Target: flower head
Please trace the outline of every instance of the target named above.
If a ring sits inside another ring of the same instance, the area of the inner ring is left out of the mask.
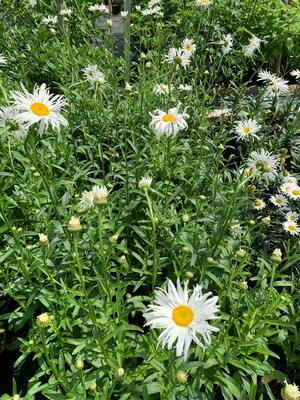
[[[292,70],[290,74],[292,75],[290,76],[294,76],[296,79],[300,79],[300,70],[298,69],[294,69],[296,70]]]
[[[254,202],[253,208],[257,210],[261,210],[265,208],[266,207],[266,203],[261,199],[256,199]]]
[[[288,384],[286,380],[285,382],[285,386],[282,390],[281,393],[283,400],[299,400],[300,396],[300,394],[299,387],[295,384]]]
[[[154,114],[149,113],[152,117],[152,120],[150,124],[150,128],[154,129],[157,138],[159,138],[163,135],[170,136],[175,136],[179,131],[187,129],[189,124],[184,120],[190,116],[184,110],[182,114],[178,112],[181,105],[179,102],[176,107],[169,109],[167,113],[163,111],[158,109],[154,111]]]
[[[93,199],[95,204],[105,204],[107,203],[108,191],[106,187],[104,186],[99,187],[99,186],[96,185],[92,187],[92,191]]]
[[[56,15],[54,16],[50,16],[42,18],[42,21],[41,22],[46,25],[56,25],[58,21],[58,19]]]
[[[259,172],[260,176],[268,181],[272,181],[276,178],[277,174],[278,160],[272,154],[262,148],[260,151],[255,151],[251,152],[248,161],[248,168],[253,170]]]
[[[99,70],[97,65],[86,65],[88,66],[84,67],[82,71],[83,71],[85,79],[93,86],[97,83],[101,84],[105,83],[105,77],[103,73]]]
[[[252,57],[255,51],[259,49],[260,47],[261,41],[258,37],[254,35],[249,40],[249,44],[245,47],[244,51],[244,55],[247,57]]]
[[[248,139],[251,137],[258,139],[260,139],[258,135],[255,134],[260,131],[261,127],[256,121],[256,120],[249,118],[251,119],[245,119],[237,123],[236,128],[235,126],[235,131],[238,136],[237,140],[243,140]]]
[[[222,51],[223,55],[227,55],[231,50],[233,46],[233,39],[231,34],[227,34],[223,36],[223,40],[221,41],[222,47]]]
[[[288,212],[285,216],[287,221],[295,221],[295,222],[297,221],[299,216],[298,213],[290,211],[291,212]]]
[[[202,6],[207,6],[211,4],[212,0],[195,0],[196,5],[201,7]]]
[[[17,121],[16,117],[17,115],[17,111],[9,107],[5,107],[5,108],[0,109],[0,128],[7,128],[8,133],[11,133],[16,139],[20,139],[24,138],[27,134],[28,130],[28,126],[18,121]]]
[[[288,232],[293,236],[298,234],[300,230],[296,222],[288,220],[283,223],[283,226],[284,230]]]
[[[170,48],[168,53],[165,58],[165,61],[169,64],[175,64],[177,69],[181,67],[180,66],[186,69],[186,67],[190,65],[191,61],[190,57],[190,53],[188,53],[184,52],[181,48]]]
[[[144,177],[138,182],[140,183],[138,185],[140,189],[149,188],[151,185],[153,179],[149,177]]]
[[[287,201],[285,197],[283,196],[284,195],[279,194],[271,196],[270,200],[272,204],[273,204],[277,207],[282,207],[287,205]]]
[[[49,123],[53,129],[59,130],[61,125],[63,126],[67,126],[68,122],[60,113],[66,104],[65,99],[59,95],[50,94],[49,90],[44,83],[39,87],[35,86],[33,93],[28,92],[26,88],[22,85],[23,92],[13,92],[11,95],[13,102],[12,106],[17,112],[15,117],[16,121],[29,126],[39,123],[39,129],[38,133],[41,135],[48,129]]]
[[[51,317],[48,313],[41,313],[36,319],[37,325],[42,328],[44,328],[48,326],[52,318]]]
[[[103,4],[93,4],[95,5],[90,5],[88,9],[91,12],[98,12],[108,14],[109,12],[109,10],[107,6]]]
[[[210,325],[207,321],[213,319],[217,319],[216,313],[220,310],[217,304],[218,297],[216,296],[210,298],[211,292],[203,294],[201,285],[195,286],[190,297],[187,286],[189,283],[185,282],[183,289],[178,279],[177,282],[177,287],[175,287],[171,280],[168,280],[166,289],[156,289],[154,303],[148,306],[148,310],[144,315],[147,321],[146,325],[150,325],[153,329],[163,329],[163,332],[159,335],[158,344],[162,343],[163,348],[166,344],[168,349],[171,349],[176,341],[176,356],[180,358],[183,354],[186,360],[188,353],[192,340],[203,349],[212,342],[210,336],[213,332],[217,332],[219,329]],[[203,337],[204,345],[198,338],[198,333]]]
[[[196,44],[195,44],[193,39],[190,39],[186,38],[182,43],[181,47],[184,53],[191,55],[191,54],[195,53],[196,49]]]
[[[262,71],[258,73],[258,79],[259,81],[263,81],[267,86],[266,91],[266,96],[272,98],[278,95],[284,95],[288,93],[289,89],[288,85],[288,81],[286,81],[279,77],[267,71]]]
[[[173,89],[172,85],[160,84],[156,84],[153,89],[154,94],[163,95],[169,94],[172,90]]]

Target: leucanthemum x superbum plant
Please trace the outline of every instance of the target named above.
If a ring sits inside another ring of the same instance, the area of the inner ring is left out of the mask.
[[[27,388],[2,388],[13,395],[80,398],[154,398],[213,397],[227,400],[279,396],[285,382],[296,382],[297,353],[291,349],[290,342],[297,350],[297,311],[295,306],[298,253],[298,199],[297,122],[290,99],[277,94],[267,99],[263,97],[264,85],[257,95],[247,93],[249,71],[260,71],[260,61],[271,37],[256,29],[240,31],[221,23],[224,10],[219,2],[187,2],[184,9],[156,1],[134,5],[122,23],[135,36],[137,53],[129,57],[129,73],[121,53],[118,59],[113,53],[107,6],[85,2],[73,6],[68,24],[62,25],[61,11],[38,2],[33,9],[29,4],[26,26],[12,32],[17,20],[8,25],[3,51],[6,55],[9,42],[16,53],[9,53],[9,67],[14,59],[14,69],[1,67],[2,107],[12,107],[8,93],[16,91],[20,81],[28,89],[47,81],[50,98],[55,88],[69,100],[66,114],[63,106],[55,111],[69,123],[49,124],[41,136],[37,134],[42,120],[17,122],[26,128],[25,143],[14,139],[14,117],[22,112],[16,108],[8,121],[1,119],[2,145],[2,174],[5,178],[0,210],[4,243],[0,256],[5,267],[1,273],[2,290],[7,298],[13,298],[20,308],[9,310],[9,326],[19,337],[21,357],[17,363],[22,375],[22,362],[33,355],[41,367],[32,375]],[[169,46],[174,46],[176,56],[183,57],[183,63],[165,61]],[[248,57],[243,53],[253,32],[262,42],[255,41]],[[40,23],[48,15],[58,16],[48,29]],[[275,356],[284,354],[290,369],[285,369]],[[18,40],[28,45],[22,48],[29,71],[19,50]],[[285,395],[298,393],[287,387]],[[34,29],[27,33],[27,22]]]

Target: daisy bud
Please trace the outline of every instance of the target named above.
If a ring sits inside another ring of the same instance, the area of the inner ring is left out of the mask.
[[[270,225],[271,219],[271,217],[269,216],[265,216],[267,217],[262,218],[262,222],[267,225]]]
[[[36,171],[36,172],[33,173],[33,176],[38,177],[40,176],[40,173]]]
[[[128,299],[128,300],[132,298],[132,295],[129,293],[126,294],[126,299]]]
[[[125,264],[126,262],[126,256],[125,255],[121,255],[123,256],[119,257],[119,260],[118,260],[121,265]]]
[[[251,184],[247,186],[248,193],[249,192],[254,192],[256,190],[256,186],[253,184]]]
[[[254,225],[256,222],[253,220],[249,220],[249,223],[250,225]]]
[[[288,149],[284,147],[283,147],[279,149],[279,153],[284,156],[288,153]]]
[[[140,55],[140,59],[146,59],[147,57],[145,53],[143,51]]]
[[[188,222],[190,220],[190,216],[188,214],[184,214],[182,217],[183,222]]]
[[[108,27],[112,27],[113,26],[113,22],[112,19],[107,19],[107,21],[106,22]]]
[[[288,177],[289,176],[289,172],[287,171],[283,171],[282,175],[285,177]]]
[[[253,335],[249,333],[248,333],[245,338],[246,342],[249,342],[253,340]]]
[[[186,271],[186,276],[188,279],[192,279],[194,275],[192,271]]]
[[[244,249],[240,248],[238,248],[240,249],[235,252],[236,256],[241,257],[241,258],[245,256],[246,255],[246,251]]]
[[[250,171],[247,169],[245,170],[244,170],[242,174],[244,178],[245,177],[248,177],[250,175]]]
[[[177,375],[177,379],[179,383],[183,384],[187,382],[188,376],[185,371],[180,370],[179,372],[178,370],[176,377]]]
[[[125,372],[123,368],[116,368],[114,371],[114,376],[116,380],[122,380],[123,377]]]
[[[119,236],[118,234],[113,234],[115,235],[112,235],[109,239],[111,243],[116,244],[118,240]]]
[[[48,236],[43,234],[39,234],[39,244],[42,246],[47,246],[49,243]]]
[[[223,149],[224,151],[224,145],[222,143],[218,145],[218,149],[222,151]]]
[[[28,251],[32,250],[32,245],[27,245],[26,248],[26,250],[30,250]]]
[[[130,92],[132,92],[132,85],[131,85],[127,82],[126,81],[125,87],[125,91]]]
[[[248,285],[247,281],[241,281],[240,280],[239,285],[242,290],[247,290],[248,289]]]
[[[206,196],[205,195],[201,195],[200,194],[199,199],[204,200],[206,200]]]
[[[264,375],[261,379],[261,383],[266,384],[267,384],[276,378],[272,375]]]
[[[282,389],[281,394],[283,400],[299,400],[300,394],[299,387],[294,384],[287,384],[287,381],[285,381],[286,386]]]
[[[137,5],[136,4],[135,9],[138,13],[139,12],[141,11],[141,6]]]
[[[48,326],[51,320],[51,316],[48,315],[48,313],[41,313],[36,319],[36,320],[38,327],[44,328]]]
[[[84,363],[81,359],[77,359],[75,363],[75,367],[80,370],[84,368]]]
[[[152,66],[152,64],[149,60],[147,63],[146,61],[145,67],[150,69]]]
[[[187,252],[189,251],[189,248],[187,246],[183,246],[182,249],[182,251]]]
[[[286,161],[284,157],[280,157],[277,159],[278,161],[281,165],[285,164],[285,160]]]
[[[36,170],[37,169],[33,166],[32,165],[29,169],[31,170],[29,171],[35,172]]]
[[[21,399],[19,395],[17,394],[15,394],[12,398],[12,400],[20,400]]]
[[[69,221],[68,226],[68,230],[72,232],[77,232],[81,230],[82,228],[80,221],[80,219],[74,216],[73,215]]]
[[[271,258],[272,261],[280,263],[282,260],[282,253],[280,249],[276,248],[273,252]]]
[[[22,227],[18,227],[20,228],[17,228],[17,232],[19,233],[22,232],[23,228],[22,230]]]
[[[209,256],[208,258],[207,256],[207,261],[209,264],[213,264],[214,262],[214,258]]]
[[[92,392],[93,391],[96,390],[97,386],[96,381],[92,381],[91,383],[90,381],[89,388]]]

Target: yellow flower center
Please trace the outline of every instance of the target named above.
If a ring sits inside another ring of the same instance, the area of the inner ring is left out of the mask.
[[[188,52],[192,51],[190,50],[192,49],[190,44],[187,44],[185,47],[185,51]]]
[[[292,215],[288,218],[292,221],[295,221],[296,217],[293,215]]]
[[[260,200],[256,200],[255,202],[255,206],[260,206],[262,203],[262,201]]]
[[[40,116],[47,116],[49,113],[50,112],[48,107],[44,104],[39,102],[35,102],[30,106],[31,110],[35,115]]]
[[[183,327],[185,327],[189,326],[194,319],[194,313],[191,307],[185,305],[181,305],[174,308],[172,315],[172,318],[176,325]]]
[[[298,189],[294,189],[293,191],[292,189],[292,194],[297,196],[298,194],[299,196],[300,192]]]
[[[280,198],[276,198],[275,201],[277,204],[280,204],[284,201]]]
[[[200,4],[207,4],[209,1],[210,0],[199,0]]]
[[[177,120],[175,116],[176,115],[170,114],[165,114],[162,118],[163,121],[169,123],[175,123]]]
[[[242,131],[244,135],[248,135],[250,131],[250,128],[248,127],[244,127],[242,130]]]
[[[293,225],[289,225],[288,228],[289,230],[293,231],[297,228]]]

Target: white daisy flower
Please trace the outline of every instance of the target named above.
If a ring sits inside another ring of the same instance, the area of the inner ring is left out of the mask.
[[[16,139],[20,139],[24,138],[27,134],[28,130],[27,126],[17,121],[16,119],[17,111],[11,108],[7,107],[5,108],[0,109],[0,128],[7,128],[9,133],[11,133]]]
[[[156,84],[153,89],[153,91],[155,94],[162,95],[168,94],[172,91],[173,87],[172,85],[168,86],[170,85],[160,84]]]
[[[109,10],[107,6],[103,4],[93,4],[95,5],[90,5],[88,9],[91,12],[98,12],[102,13],[109,14]]]
[[[123,20],[127,19],[128,15],[128,11],[121,11],[120,14],[122,19],[125,19]]]
[[[253,208],[257,210],[261,210],[265,208],[266,207],[266,203],[261,199],[256,199],[254,202]]]
[[[292,70],[290,74],[290,75],[295,77],[296,79],[300,79],[300,70],[298,69],[294,69],[296,70]]]
[[[178,90],[182,91],[186,91],[187,92],[192,91],[192,86],[187,84],[180,84],[178,88]]]
[[[85,78],[93,87],[97,83],[101,84],[105,83],[105,77],[103,73],[99,70],[97,65],[88,65],[82,69]]]
[[[300,230],[298,226],[295,221],[292,221],[288,220],[284,222],[283,225],[284,230],[288,232],[293,236],[298,234]]]
[[[140,178],[142,179],[140,180],[138,185],[140,189],[146,188],[150,187],[153,179],[149,177],[142,177],[144,178]]]
[[[30,6],[33,7],[35,7],[37,3],[37,0],[30,0],[28,1]]]
[[[108,191],[106,187],[104,186],[99,187],[99,186],[96,185],[92,187],[92,191],[91,192],[93,196],[93,202],[96,204],[105,204],[107,203]]]
[[[290,187],[288,188],[286,193],[291,199],[298,200],[300,197],[300,188],[299,186],[292,183]]]
[[[230,115],[231,114],[231,110],[228,108],[225,108],[221,109],[215,109],[209,112],[207,116],[209,117],[207,118],[221,118],[219,117],[223,116],[225,117]]]
[[[255,134],[261,130],[261,126],[259,125],[255,119],[251,119],[246,119],[238,122],[235,128],[235,131],[238,136],[237,140],[244,140],[253,137],[259,140],[261,138]]]
[[[159,5],[161,0],[150,0],[148,3],[148,8],[152,8]]]
[[[183,114],[179,113],[179,109],[182,103],[178,103],[176,107],[169,109],[167,113],[163,111],[158,109],[154,111],[154,114],[149,113],[152,117],[152,120],[150,124],[150,128],[152,128],[155,132],[156,137],[159,139],[162,135],[171,136],[175,136],[179,131],[184,130],[188,128],[188,125],[184,118],[189,118],[189,115],[184,111],[187,109],[184,109]]]
[[[296,222],[298,219],[299,215],[295,212],[289,211],[291,212],[286,213],[286,215],[285,216],[287,221],[292,221]]]
[[[288,93],[289,92],[288,81],[286,81],[279,77],[267,71],[262,71],[258,73],[258,79],[259,81],[263,81],[267,85],[266,94],[267,96],[272,98],[277,95],[284,95]]]
[[[233,46],[233,39],[231,34],[227,34],[223,36],[223,40],[221,41],[222,47],[222,51],[223,55],[227,55],[231,50]]]
[[[35,85],[33,93],[28,92],[26,88],[22,85],[21,85],[23,92],[16,91],[11,94],[13,101],[12,107],[17,111],[16,116],[16,120],[21,123],[25,124],[29,127],[39,122],[39,129],[38,134],[41,135],[48,129],[49,123],[53,129],[59,130],[61,125],[63,126],[67,126],[68,122],[60,113],[67,103],[63,96],[51,94],[49,90],[44,83],[39,87]]]
[[[42,23],[48,26],[49,25],[53,25],[57,24],[58,20],[57,16],[56,15],[54,16],[50,16],[42,18]]]
[[[175,64],[177,69],[181,66],[185,69],[186,69],[186,67],[190,65],[191,62],[189,53],[185,53],[181,48],[170,48],[168,53],[166,56],[165,61],[169,64]]]
[[[300,392],[299,388],[295,383],[293,384],[288,384],[287,380],[286,379],[284,380],[285,386],[281,391],[281,396],[283,400],[299,400],[300,396]]]
[[[291,191],[294,186],[294,183],[286,182],[284,182],[280,187],[280,191],[285,194],[287,194]]]
[[[254,35],[249,40],[249,44],[245,47],[244,51],[244,55],[247,57],[252,57],[255,51],[259,49],[260,47],[261,41],[258,37]]]
[[[201,285],[195,285],[190,298],[186,281],[183,288],[177,279],[177,289],[174,285],[171,280],[168,280],[166,289],[156,289],[154,303],[150,305],[144,316],[147,321],[146,325],[150,325],[154,329],[164,329],[158,338],[158,345],[161,343],[164,348],[165,344],[170,350],[176,342],[176,356],[179,357],[183,355],[186,361],[189,349],[192,342],[193,341],[205,351],[205,345],[211,344],[211,334],[218,331],[219,329],[210,325],[207,321],[219,318],[216,314],[220,310],[217,304],[218,296],[210,297],[211,292],[203,294]],[[204,344],[198,339],[198,333],[203,337]]]
[[[297,178],[294,177],[290,175],[288,176],[284,176],[283,179],[284,183],[290,183],[297,184]]]
[[[211,4],[212,2],[212,0],[195,0],[196,5],[199,6],[207,6]]]
[[[272,204],[273,204],[277,207],[282,207],[287,205],[288,203],[286,199],[283,195],[278,194],[276,195],[271,196],[270,200]]]
[[[81,198],[80,203],[82,206],[84,210],[89,208],[93,206],[94,204],[94,196],[92,191],[84,191]]]
[[[195,53],[196,49],[196,44],[195,44],[193,39],[190,39],[186,38],[182,43],[181,47],[184,53],[190,54],[190,55]]]
[[[261,177],[266,179],[272,181],[276,178],[277,174],[277,168],[279,164],[277,158],[267,151],[263,149],[259,151],[255,151],[251,152],[248,161],[248,168],[259,172]]]
[[[65,9],[61,9],[59,13],[61,16],[66,17],[70,17],[72,13],[72,10],[67,8]]]

